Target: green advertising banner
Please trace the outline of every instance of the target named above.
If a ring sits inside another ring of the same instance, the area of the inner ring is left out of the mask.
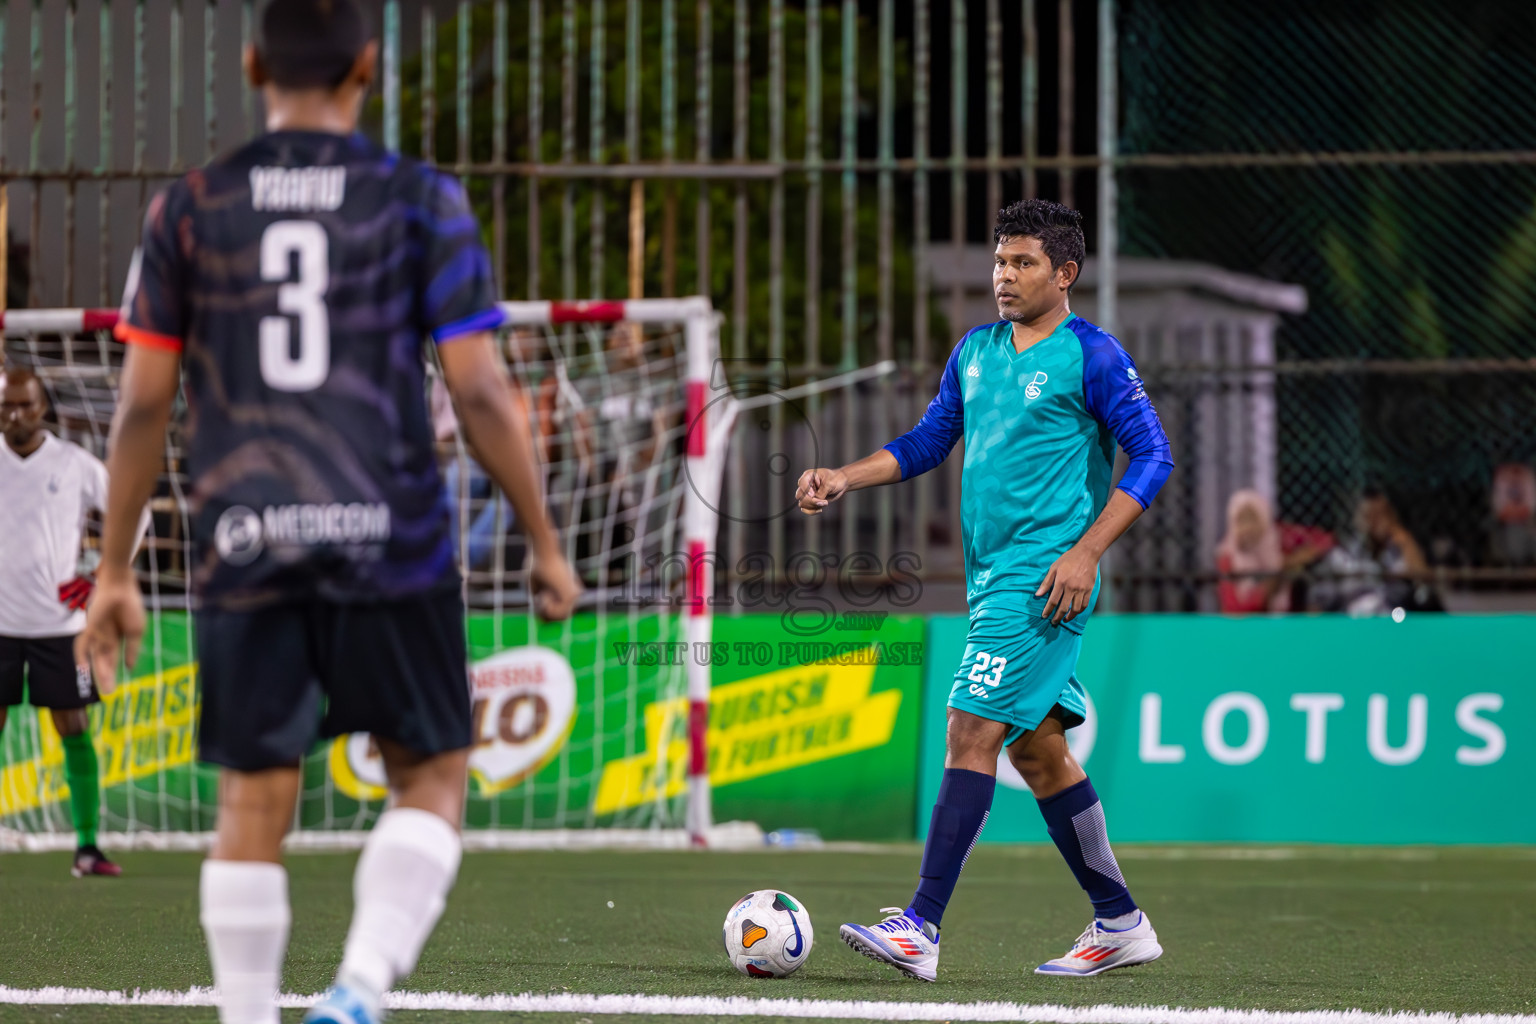
[[[1094,617],[1085,635],[1078,675],[1093,699],[1093,715],[1068,737],[1104,801],[1112,838],[1121,841],[1264,841],[1350,843],[1536,843],[1536,673],[1529,658],[1536,617],[1411,615],[1403,621],[1316,616],[1229,618],[1209,616],[1129,615]],[[964,646],[966,620],[958,616],[930,619],[916,830],[924,836],[943,767],[945,704]],[[1001,773],[984,841],[1049,841],[1031,795],[1011,767]]]
[[[777,615],[747,615],[714,619],[715,639],[735,650],[746,641],[754,644],[752,663],[717,666],[713,679],[711,735],[715,819],[752,819],[766,828],[813,828],[829,839],[910,839],[917,800],[915,763],[921,707],[925,623],[921,617],[862,613],[862,620],[880,622],[876,629],[850,625],[810,639],[787,631]],[[799,710],[782,695],[785,683],[801,685],[805,703]],[[827,659],[806,665],[799,662],[817,657]],[[769,660],[767,671],[756,662]]]
[[[469,828],[573,828],[650,824],[659,806],[683,793],[688,759],[685,665],[693,658],[712,667],[709,757],[716,820],[749,819],[768,829],[811,828],[830,839],[909,838],[916,804],[916,759],[925,628],[922,619],[864,613],[827,618],[811,635],[775,614],[716,618],[713,641],[694,650],[682,641],[679,617],[654,611],[637,616],[579,616],[570,622],[532,625],[523,616],[470,615],[469,625],[475,736],[466,822]],[[214,821],[214,771],[195,763],[198,686],[185,613],[157,614],[132,677],[91,713],[91,730],[102,761],[104,830],[207,831]],[[15,708],[0,748],[0,827],[32,832],[68,829],[62,747],[47,716]],[[321,744],[306,760],[298,819],[305,829],[364,828],[381,812],[385,795],[382,764],[367,735],[355,734]]]
[[[189,618],[180,612],[152,617],[135,674],[102,702],[90,708],[90,730],[97,748],[102,790],[102,829],[147,827],[162,831],[205,831],[214,827],[215,775],[194,765],[198,700],[195,666],[190,659]],[[24,704],[10,710],[0,749],[0,826],[35,832],[69,828],[62,745],[49,717]]]

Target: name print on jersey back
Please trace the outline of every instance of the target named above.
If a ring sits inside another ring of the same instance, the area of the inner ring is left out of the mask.
[[[458,581],[448,534],[448,512],[425,406],[424,340],[430,334],[439,341],[500,325],[488,257],[461,186],[450,176],[383,150],[362,136],[287,131],[267,134],[175,182],[152,202],[147,215],[138,280],[125,299],[123,332],[129,341],[181,349],[188,403],[187,442],[194,530],[200,548],[193,581],[205,601],[248,603],[316,595],[332,600],[389,598],[454,586]]]
[[[345,194],[346,167],[253,167],[250,172],[251,206],[258,211],[334,211],[341,207]]]

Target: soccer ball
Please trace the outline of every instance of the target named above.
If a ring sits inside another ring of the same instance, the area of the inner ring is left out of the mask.
[[[737,901],[728,912],[723,929],[723,941],[728,958],[737,970],[748,976],[782,978],[792,973],[805,963],[812,948],[814,936],[809,914],[800,902],[788,894],[777,890],[767,889],[749,893]]]

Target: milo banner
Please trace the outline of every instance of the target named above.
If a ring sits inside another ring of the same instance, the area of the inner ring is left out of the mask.
[[[475,734],[468,827],[583,827],[648,822],[654,805],[683,793],[688,760],[685,664],[695,658],[712,666],[708,754],[716,820],[751,819],[766,828],[814,828],[829,838],[900,838],[911,836],[924,631],[921,619],[872,617],[809,638],[786,632],[775,614],[715,618],[713,641],[697,651],[682,641],[675,621],[653,617],[632,624],[621,618],[540,625],[531,636],[525,618],[470,617]],[[324,758],[334,805],[349,813],[383,799],[383,768],[366,735],[343,737],[331,744]]]
[[[1536,618],[1410,615],[1402,622],[1307,616],[1234,619],[1202,616],[1095,616],[1086,632],[1078,674],[1093,699],[1093,714],[1068,737],[1104,802],[1113,839],[1121,841],[1264,841],[1366,843],[1536,843],[1536,672],[1528,655]],[[930,621],[917,830],[923,836],[942,773],[945,701],[965,644],[966,620],[938,616]],[[1031,795],[1011,767],[1004,767],[984,836],[987,841],[1049,841]]]
[[[467,825],[473,828],[533,828],[649,824],[658,805],[682,793],[687,765],[687,705],[683,680],[687,660],[699,659],[713,670],[708,756],[716,820],[753,819],[765,828],[814,828],[828,838],[909,838],[916,803],[915,768],[925,630],[921,619],[870,615],[830,622],[814,638],[786,631],[775,614],[716,619],[713,641],[696,651],[683,643],[677,619],[655,613],[639,618],[582,616],[570,622],[533,626],[523,617],[470,616],[474,734]],[[161,614],[133,676],[90,714],[103,774],[103,827],[108,830],[206,831],[214,821],[214,772],[194,761],[198,692],[185,615]],[[0,826],[33,832],[68,828],[62,747],[46,716],[15,708],[0,751]],[[299,815],[303,829],[365,827],[381,810],[385,793],[382,763],[369,737],[358,733],[321,744],[306,760]]]

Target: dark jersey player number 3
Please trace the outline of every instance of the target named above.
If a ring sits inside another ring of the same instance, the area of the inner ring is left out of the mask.
[[[150,205],[142,249],[126,290],[122,335],[138,344],[181,349],[189,405],[186,427],[198,552],[193,584],[205,603],[243,606],[315,595],[334,600],[386,598],[457,586],[445,494],[440,484],[425,409],[421,333],[428,330],[438,342],[499,325],[490,265],[458,181],[381,149],[362,136],[280,130],[176,182]]]
[[[114,419],[99,582],[76,656],[88,659],[104,694],[113,687],[121,647],[131,668],[146,620],[131,566],[129,518],[153,493],[178,384],[187,396],[183,426],[197,549],[192,572],[199,683],[199,758],[221,766],[216,838],[200,879],[200,910],[223,1024],[274,1024],[291,913],[280,842],[295,816],[303,759],[318,739],[365,732],[377,743],[390,793],[357,862],[354,913],[334,985],[305,1015],[309,1024],[377,1024],[384,993],[412,970],[457,874],[472,727],[464,613],[427,408],[423,351],[431,336],[467,442],[511,503],[528,542],[527,572],[533,608],[546,618],[568,617],[582,592],[545,509],[527,418],[518,409],[491,333],[502,324],[489,260],[462,188],[453,178],[383,150],[355,131],[377,68],[378,47],[361,0],[266,0],[244,67],[266,102],[266,134],[176,181],[151,204],[125,298],[118,336],[129,343]]]

